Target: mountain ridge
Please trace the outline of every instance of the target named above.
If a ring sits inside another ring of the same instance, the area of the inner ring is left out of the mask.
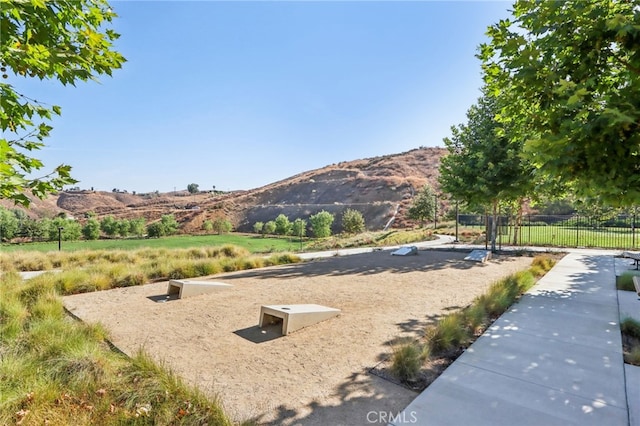
[[[422,147],[401,153],[342,162],[303,172],[254,189],[228,192],[216,191],[205,191],[194,194],[183,191],[137,194],[120,191],[108,192],[84,190],[64,191],[43,200],[34,199],[31,208],[26,212],[33,217],[51,217],[61,213],[82,220],[89,211],[95,213],[98,219],[110,215],[120,219],[142,217],[149,222],[157,220],[164,214],[173,214],[181,225],[181,231],[185,233],[197,233],[201,231],[204,221],[222,217],[231,221],[237,231],[250,233],[255,222],[272,220],[280,214],[285,214],[292,221],[298,218],[307,219],[311,215],[323,210],[335,215],[334,232],[341,231],[340,216],[347,208],[359,210],[363,215],[368,229],[381,229],[394,217],[394,227],[411,226],[412,222],[405,215],[415,193],[427,183],[437,190],[440,159],[449,152],[443,147]],[[1,204],[9,208],[16,208],[7,200],[0,200]]]

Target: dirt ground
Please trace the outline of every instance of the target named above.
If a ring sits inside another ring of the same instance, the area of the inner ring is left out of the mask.
[[[368,372],[392,352],[393,345],[400,340],[419,336],[425,326],[444,314],[464,307],[500,278],[531,265],[530,257],[496,257],[484,264],[463,260],[467,253],[451,251],[422,250],[415,256],[393,256],[387,251],[320,259],[297,264],[231,273],[201,278],[233,285],[230,289],[183,299],[167,296],[167,282],[64,297],[64,304],[72,313],[87,322],[100,322],[110,330],[113,343],[125,353],[132,354],[140,347],[200,389],[219,396],[227,412],[236,420],[254,419],[258,424],[289,425],[359,425],[386,424],[389,413],[395,416],[418,394]],[[321,304],[342,310],[338,316],[284,336],[272,328],[260,329],[258,325],[261,304]]]

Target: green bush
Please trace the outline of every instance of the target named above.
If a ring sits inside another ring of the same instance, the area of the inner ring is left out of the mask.
[[[408,343],[398,347],[394,348],[392,358],[391,370],[393,374],[405,383],[413,381],[418,377],[423,360],[423,353],[421,348],[415,343]]]
[[[144,273],[140,272],[135,272],[135,271],[127,274],[121,277],[113,283],[113,287],[125,287],[141,285],[148,282],[148,278]]]
[[[519,293],[524,293],[530,289],[536,282],[536,278],[530,268],[529,270],[516,272],[515,277]]]
[[[555,266],[556,260],[548,255],[536,255],[532,261],[532,265],[531,266],[530,271],[535,277],[539,277],[543,275]]]
[[[636,339],[640,339],[640,321],[629,317],[626,317],[621,323],[621,332],[631,337]]]
[[[616,286],[618,290],[631,291],[636,292],[633,282],[633,276],[640,276],[640,271],[626,271],[616,278]]]
[[[427,334],[428,343],[432,353],[440,353],[447,352],[458,349],[469,341],[471,337],[469,330],[465,326],[465,318],[460,312],[450,314],[439,320],[437,324],[434,328],[428,329]]]
[[[61,300],[54,290],[56,285],[71,287],[77,284],[78,275],[67,276],[58,282],[59,275],[46,274],[24,282],[16,273],[3,275],[0,302],[0,344],[2,355],[0,359],[0,392],[2,399],[0,406],[0,424],[111,425],[175,425],[231,425],[216,397],[210,398],[200,391],[189,387],[167,369],[154,363],[148,356],[139,354],[131,358],[111,350],[104,342],[108,336],[103,326],[86,324],[72,319],[65,315]],[[145,412],[139,411],[142,404],[154,408]]]
[[[479,303],[472,304],[472,305],[463,311],[464,326],[469,330],[470,334],[475,335],[483,331],[485,326],[488,322],[488,315],[484,305]]]

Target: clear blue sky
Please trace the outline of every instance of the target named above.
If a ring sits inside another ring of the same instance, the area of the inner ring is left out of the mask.
[[[219,2],[113,1],[112,6],[118,15],[113,28],[122,35],[115,46],[129,61],[111,77],[67,87],[55,81],[45,83],[11,79],[19,91],[33,98],[62,107],[62,116],[53,119],[54,130],[46,148],[36,154],[50,169],[61,163],[70,164],[80,187],[111,191],[112,187],[136,192],[184,190],[189,183],[197,183],[201,189],[253,189],[305,171],[340,162],[404,152],[422,146],[442,146],[451,126],[466,121],[465,113],[481,93],[480,61],[474,56],[488,26],[508,16],[511,2],[413,1]]]

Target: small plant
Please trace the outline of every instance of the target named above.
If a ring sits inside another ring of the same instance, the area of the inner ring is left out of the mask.
[[[630,352],[624,356],[625,362],[632,365],[639,366],[640,366],[640,346],[637,346],[632,348]]]
[[[621,332],[631,337],[636,339],[640,339],[640,321],[634,319],[627,316],[621,323]]]
[[[462,348],[466,347],[473,341],[475,337],[483,332],[491,321],[506,311],[520,296],[534,285],[538,277],[543,275],[554,266],[555,260],[549,256],[542,255],[535,258],[533,264],[528,270],[515,273],[493,284],[485,294],[477,297],[471,305],[463,310],[446,316],[438,321],[436,325],[429,326],[425,331],[424,339],[425,343],[424,347],[427,351],[427,355],[423,359],[429,358],[430,354],[449,356]],[[634,329],[635,325],[627,325],[629,329]],[[403,353],[396,356],[402,359]]]
[[[393,349],[391,370],[394,375],[404,383],[408,383],[416,380],[423,362],[423,350],[415,343],[407,343]]]
[[[470,333],[465,324],[465,317],[460,313],[453,313],[439,320],[436,326],[427,330],[428,343],[431,351],[435,353],[444,353],[459,349],[464,344],[471,338]]]
[[[634,286],[633,279],[634,276],[640,276],[640,271],[626,271],[616,278],[616,286],[618,290],[629,291],[636,291]]]
[[[109,335],[102,326],[82,323],[71,319],[65,314],[62,302],[56,291],[55,278],[62,274],[45,274],[24,282],[17,273],[7,273],[2,276],[2,296],[0,300],[0,378],[0,392],[2,399],[0,406],[0,424],[63,424],[86,425],[156,424],[231,425],[217,399],[208,397],[198,390],[189,387],[163,366],[155,364],[148,355],[140,354],[130,358],[109,349],[105,342]]]
[[[532,261],[532,266],[539,266],[542,270],[546,271],[545,272],[550,270],[555,264],[555,260],[551,257],[547,255],[539,255],[534,257]]]
[[[482,332],[488,322],[488,315],[484,305],[479,303],[475,303],[463,311],[464,321],[465,325],[472,335],[476,335]]]

